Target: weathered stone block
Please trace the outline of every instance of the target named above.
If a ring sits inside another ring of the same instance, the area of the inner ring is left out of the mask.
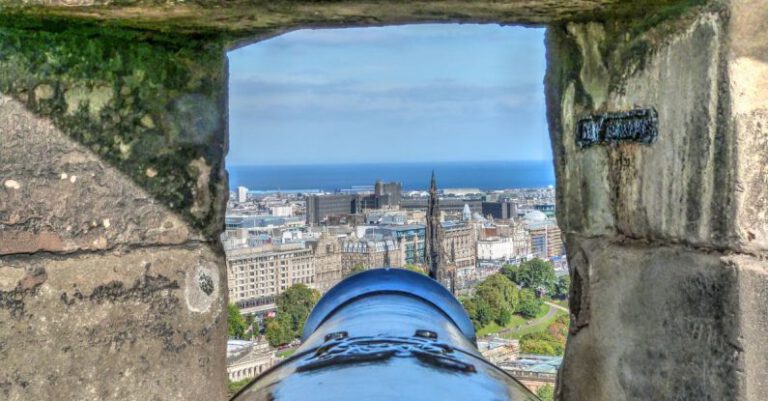
[[[65,257],[35,256],[5,256],[0,258],[0,365],[0,398],[7,400],[221,400],[226,390],[225,350],[226,314],[225,301],[226,279],[219,267],[225,262],[220,254],[201,245],[187,248],[160,248],[137,250],[121,254],[81,254]]]
[[[121,173],[60,131],[47,119],[36,116],[23,107],[20,102],[0,94],[0,141],[3,145],[0,149],[0,179],[5,185],[0,187],[0,254],[33,253],[38,251],[67,252],[82,250],[98,250],[137,245],[179,244],[191,240],[203,240],[202,236],[183,219]]]
[[[733,59],[729,54],[732,32],[727,14],[714,8],[667,21],[647,31],[638,33],[633,23],[577,24],[551,28],[548,33],[549,63],[547,79],[550,127],[552,134],[558,181],[558,217],[562,228],[568,232],[591,236],[623,236],[647,240],[690,244],[701,247],[756,252],[768,251],[768,219],[763,206],[768,205],[765,182],[768,178],[765,162],[768,158],[764,119],[768,112],[763,101],[755,105],[755,90],[768,81],[768,68],[752,66],[741,76],[733,67]],[[639,108],[654,108],[658,113],[659,132],[655,144],[616,142],[582,148],[576,143],[577,120],[597,114],[632,110]],[[746,102],[752,105],[749,111],[738,112]]]
[[[766,293],[766,262],[747,256],[731,257],[674,246],[655,246],[623,244],[571,236],[569,240],[571,268],[581,276],[571,301],[574,320],[582,323],[573,326],[559,380],[560,400],[748,400],[761,400],[747,396],[755,393],[751,388],[764,388],[764,349],[756,335],[767,330],[765,299]]]
[[[0,223],[6,226],[6,242],[11,244],[5,253],[110,248],[116,243],[180,243],[190,236],[216,241],[223,226],[223,210],[228,192],[224,167],[227,122],[226,103],[226,61],[222,44],[210,37],[207,42],[198,38],[171,34],[151,34],[133,30],[99,29],[87,24],[63,24],[45,26],[52,30],[0,27],[0,92],[4,93],[0,123],[0,140],[3,144],[0,180],[5,182],[0,200]],[[18,207],[28,201],[35,202],[30,210]],[[32,242],[28,249],[23,249],[23,242]],[[180,228],[179,219],[188,227]],[[103,209],[112,207],[114,214]]]

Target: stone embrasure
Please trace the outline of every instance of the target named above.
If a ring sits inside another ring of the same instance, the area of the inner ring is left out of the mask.
[[[17,198],[20,202],[32,194],[38,199],[57,198],[52,192],[46,195],[42,181],[64,173],[82,180],[72,184],[83,187],[82,179],[115,180],[102,174],[103,164],[93,164],[100,160],[114,166],[162,206],[184,216],[191,227],[207,238],[215,239],[223,223],[222,210],[227,193],[224,181],[223,158],[226,142],[226,69],[221,45],[216,41],[209,43],[192,40],[188,37],[79,27],[57,27],[58,32],[0,27],[0,92],[14,98],[35,114],[52,122],[57,129],[82,145],[77,151],[82,157],[69,154],[59,147],[59,165],[54,168],[46,158],[25,159],[31,155],[40,155],[55,151],[44,140],[36,142],[25,137],[31,127],[19,121],[2,132],[4,155],[0,173],[15,175],[14,179],[39,184],[26,188]],[[60,220],[59,227],[49,221],[50,211],[25,211],[3,201],[0,205],[0,223],[10,225],[26,224],[27,233],[54,229],[63,232],[87,230],[80,222]],[[90,194],[90,202],[108,202]],[[150,230],[155,224],[142,227]]]
[[[468,1],[450,0],[389,1],[383,0],[346,1],[288,0],[236,0],[232,1],[212,0],[124,0],[117,2],[105,0],[0,0],[6,15],[40,16],[105,22],[110,26],[116,25],[165,32],[171,31],[198,34],[213,34],[226,36],[232,43],[266,37],[304,27],[341,27],[434,22],[488,23],[541,25],[577,20],[641,19],[651,25],[704,0],[520,0],[502,1],[472,0]]]

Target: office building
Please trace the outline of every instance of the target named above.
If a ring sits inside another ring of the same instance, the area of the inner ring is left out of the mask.
[[[497,202],[482,202],[481,209],[482,207],[482,216],[487,217],[491,217],[497,220],[517,219],[517,209],[516,204],[508,201],[499,201]]]
[[[314,226],[331,222],[334,217],[347,216],[358,214],[361,210],[361,197],[356,194],[337,194],[335,195],[311,195],[306,198],[306,210],[307,208],[306,218],[307,224]]]
[[[239,203],[244,203],[247,201],[248,189],[247,187],[243,186],[239,186],[237,189],[237,199]]]
[[[244,313],[257,313],[274,310],[276,297],[292,285],[301,283],[310,286],[314,285],[315,272],[311,249],[305,248],[300,244],[291,243],[289,244],[266,244],[255,247],[229,250],[226,255],[227,271],[228,275],[229,301],[237,304]]]

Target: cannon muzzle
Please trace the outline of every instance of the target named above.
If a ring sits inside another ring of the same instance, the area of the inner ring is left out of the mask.
[[[401,269],[384,268],[365,271],[345,279],[323,296],[306,321],[303,333],[303,343],[290,358],[262,374],[234,397],[234,401],[370,401],[374,400],[401,401],[419,400],[464,401],[474,400],[515,401],[539,400],[532,393],[504,371],[485,360],[476,349],[474,328],[462,306],[442,285],[424,275]]]

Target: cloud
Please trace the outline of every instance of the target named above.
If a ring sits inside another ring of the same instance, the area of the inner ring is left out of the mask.
[[[413,85],[350,81],[330,82],[312,81],[301,78],[294,79],[288,78],[265,80],[252,78],[236,79],[230,84],[231,108],[235,114],[240,111],[264,118],[284,118],[288,114],[293,114],[300,119],[324,119],[324,115],[340,118],[368,113],[386,113],[391,116],[408,120],[421,117],[430,118],[459,114],[472,118],[489,117],[515,109],[528,110],[540,108],[543,103],[543,86],[534,84],[511,86],[500,86],[482,85],[440,80]]]

